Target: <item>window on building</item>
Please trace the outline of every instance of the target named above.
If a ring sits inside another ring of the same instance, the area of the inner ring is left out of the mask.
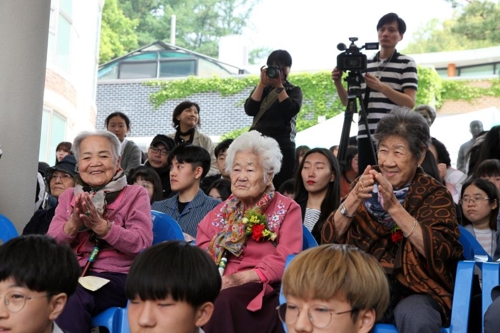
[[[494,75],[494,65],[492,64],[488,64],[486,65],[473,66],[462,68],[460,68],[460,75],[461,77],[474,76],[490,76]]]
[[[124,62],[120,64],[119,71],[119,79],[129,79],[152,78],[157,78],[157,61],[154,62]]]
[[[192,76],[196,75],[196,62],[193,58],[192,60],[179,60],[171,61],[173,60],[165,61],[160,61],[160,70],[159,77],[181,77]]]
[[[48,61],[57,65],[62,70],[65,72],[70,72],[71,37],[72,33],[72,8],[73,0],[52,0],[49,29],[48,52]]]
[[[52,109],[44,108],[43,112],[39,156],[39,161],[47,162],[51,166],[55,164],[56,157],[56,153],[55,151],[57,146],[60,142],[65,141],[66,133],[66,119]]]

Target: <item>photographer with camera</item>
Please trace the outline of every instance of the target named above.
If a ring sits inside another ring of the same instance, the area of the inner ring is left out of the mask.
[[[287,79],[289,74],[292,63],[292,59],[289,53],[284,50],[275,50],[269,56],[267,60],[267,67],[261,67],[260,81],[249,97],[245,102],[244,106],[246,114],[253,117],[253,123],[250,130],[256,130],[264,135],[275,139],[278,143],[283,154],[282,167],[281,171],[274,176],[273,184],[277,190],[283,182],[293,177],[295,169],[295,153],[296,117],[300,110],[302,102],[302,92],[300,87],[292,85]]]
[[[413,59],[397,52],[396,47],[397,43],[402,40],[406,29],[406,23],[396,13],[390,13],[383,16],[377,24],[378,38],[381,49],[372,59],[368,59],[364,82],[361,86],[370,134],[374,133],[380,120],[394,108],[398,106],[413,108],[415,104],[418,81],[416,64]],[[372,151],[373,144],[369,138],[364,122],[360,121],[358,129],[358,142],[359,172],[363,172],[367,166],[376,164]],[[332,72],[332,77],[339,97],[343,105],[347,104],[348,92],[342,83],[342,71],[335,67]]]

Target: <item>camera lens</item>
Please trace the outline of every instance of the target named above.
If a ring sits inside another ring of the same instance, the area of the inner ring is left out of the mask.
[[[276,67],[270,66],[272,67],[268,67],[266,71],[266,75],[270,78],[277,78],[279,74],[279,69]]]

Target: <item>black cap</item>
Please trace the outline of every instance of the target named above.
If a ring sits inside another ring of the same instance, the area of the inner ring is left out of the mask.
[[[160,143],[164,145],[169,152],[175,147],[175,143],[173,139],[167,136],[162,134],[157,134],[153,139],[151,143],[151,146],[156,146],[156,144]]]
[[[77,162],[75,156],[73,155],[67,155],[60,161],[56,163],[56,165],[47,169],[46,174],[47,178],[51,178],[49,177],[56,171],[61,171],[66,173],[72,176],[75,176],[76,172],[76,166]]]

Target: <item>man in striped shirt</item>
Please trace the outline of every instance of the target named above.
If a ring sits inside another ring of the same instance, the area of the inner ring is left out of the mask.
[[[365,81],[362,85],[362,97],[367,100],[365,102],[370,134],[375,132],[379,120],[397,106],[413,108],[415,104],[418,81],[416,64],[413,59],[397,52],[396,47],[397,43],[402,40],[406,29],[406,23],[396,13],[390,13],[383,16],[377,24],[378,38],[381,49],[372,59],[368,59],[366,73],[364,77]],[[376,164],[372,154],[371,143],[367,135],[364,121],[359,121],[358,136],[358,158],[359,174],[363,173],[366,166]],[[342,84],[342,72],[336,68],[332,72],[332,77],[339,97],[342,103],[346,106],[348,98],[348,92]]]

